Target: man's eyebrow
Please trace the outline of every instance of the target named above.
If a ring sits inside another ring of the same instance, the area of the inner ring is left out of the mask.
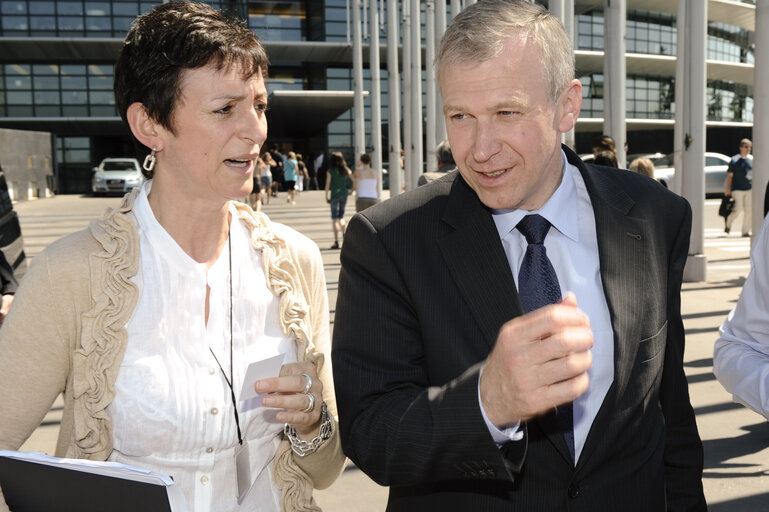
[[[510,99],[492,105],[485,108],[486,111],[503,111],[522,108],[523,106],[522,102]],[[460,104],[454,105],[448,104],[444,104],[443,109],[444,113],[451,111],[465,112],[468,111],[467,107]]]

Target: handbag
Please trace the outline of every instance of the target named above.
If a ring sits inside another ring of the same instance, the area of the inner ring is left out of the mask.
[[[724,196],[719,207],[719,216],[723,217],[726,219],[731,213],[734,209],[735,203],[734,199],[730,196]]]

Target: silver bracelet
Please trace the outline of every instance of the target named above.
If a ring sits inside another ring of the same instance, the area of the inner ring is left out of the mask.
[[[330,438],[332,433],[332,422],[325,402],[323,402],[321,408],[321,424],[319,434],[310,441],[306,441],[299,438],[295,429],[292,425],[286,423],[284,427],[284,432],[289,440],[293,452],[298,456],[303,457],[316,451],[324,441]]]

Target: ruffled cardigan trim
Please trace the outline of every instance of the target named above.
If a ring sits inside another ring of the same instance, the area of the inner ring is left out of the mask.
[[[79,345],[73,352],[74,443],[70,444],[67,457],[106,460],[112,450],[112,423],[106,409],[115,397],[114,385],[127,343],[127,324],[138,302],[138,288],[131,280],[137,273],[139,261],[139,239],[134,222],[128,214],[132,209],[139,189],[125,197],[118,209],[109,209],[90,224],[89,231],[100,247],[90,258],[90,291],[93,307],[83,315]],[[314,363],[319,373],[324,357],[315,348],[308,319],[308,305],[297,279],[300,273],[285,240],[275,234],[266,215],[253,211],[244,205],[236,204],[238,216],[250,230],[252,247],[262,253],[263,267],[269,288],[279,299],[280,324],[284,335],[295,337],[299,357]],[[275,480],[283,492],[283,510],[320,510],[306,491],[307,483],[312,490],[312,479],[294,464],[288,444],[285,439],[279,447],[275,463]]]

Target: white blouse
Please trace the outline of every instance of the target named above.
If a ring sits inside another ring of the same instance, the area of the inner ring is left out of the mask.
[[[228,379],[230,375],[230,347],[232,342],[234,385],[237,400],[248,363],[285,353],[284,364],[296,361],[295,340],[285,337],[280,331],[278,309],[279,299],[268,289],[260,254],[251,247],[248,230],[240,221],[231,205],[232,291],[230,295],[230,265],[228,244],[209,270],[189,257],[156,220],[147,199],[151,185],[148,181],[137,198],[134,211],[140,243],[140,268],[133,280],[139,287],[138,304],[127,326],[128,338],[126,352],[115,383],[116,395],[108,410],[113,422],[114,449],[109,460],[169,473],[183,490],[190,511],[226,511],[243,510],[280,511],[280,492],[273,484],[272,472],[274,455],[281,439],[283,424],[276,421],[276,411],[259,406],[259,398],[238,403],[239,422],[244,440],[249,446],[252,479],[256,482],[239,506],[238,502],[235,457],[238,439],[230,389],[211,351],[215,353]],[[205,321],[206,285],[210,286],[208,325]],[[232,299],[232,341],[230,337],[230,307]]]

